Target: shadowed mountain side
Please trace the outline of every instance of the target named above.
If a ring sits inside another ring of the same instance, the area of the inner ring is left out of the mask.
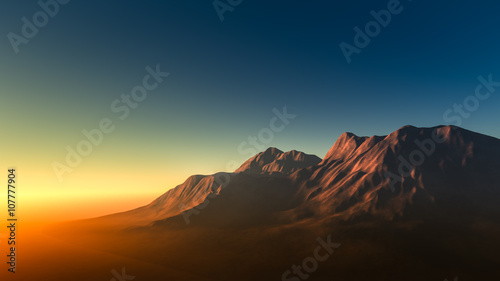
[[[222,189],[219,194],[210,196],[202,203],[198,206],[183,213],[163,220],[157,220],[151,225],[156,226],[168,226],[174,228],[185,228],[193,225],[197,226],[218,227],[241,228],[258,226],[271,225],[282,222],[276,220],[275,215],[281,212],[295,208],[302,202],[301,198],[297,195],[298,186],[293,184],[291,180],[284,176],[279,176],[275,175],[271,177],[259,175],[241,173],[232,175],[229,184]]]

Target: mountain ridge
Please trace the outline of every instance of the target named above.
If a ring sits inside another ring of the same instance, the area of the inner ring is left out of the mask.
[[[399,216],[418,205],[417,197],[422,201],[421,205],[434,204],[435,196],[423,187],[422,169],[431,170],[439,170],[456,169],[471,162],[474,151],[474,139],[484,143],[493,142],[500,147],[500,140],[495,138],[452,126],[439,126],[427,128],[419,128],[412,126],[405,126],[385,136],[358,136],[350,132],[342,133],[323,159],[316,156],[293,150],[285,152],[273,147],[267,149],[250,158],[232,173],[219,173],[212,175],[193,175],[183,183],[169,190],[147,205],[124,213],[104,216],[115,221],[130,220],[142,225],[175,217],[182,217],[183,212],[191,210],[213,197],[219,196],[226,185],[234,186],[234,179],[246,175],[245,181],[255,181],[257,176],[277,177],[285,176],[296,188],[284,189],[284,197],[295,202],[300,202],[304,206],[296,206],[290,203],[290,208],[295,210],[288,210],[292,217],[304,219],[304,213],[326,216],[341,216],[347,219],[363,216],[369,213],[390,220]],[[422,148],[414,143],[434,141],[435,150],[432,154],[421,153],[425,158],[422,164],[405,167],[412,170],[404,171],[396,168]],[[440,147],[453,150],[455,154],[439,152]],[[488,153],[479,147],[481,157]],[[433,140],[439,137],[443,139],[443,144]],[[280,217],[284,214],[276,214],[269,217]],[[496,153],[500,158],[500,149],[496,149]],[[390,187],[391,180],[396,182]],[[442,157],[435,161],[436,156]]]
[[[238,173],[265,174],[279,173],[284,174],[289,174],[294,172],[299,169],[315,165],[321,162],[321,159],[315,155],[308,154],[295,150],[284,152],[274,147],[270,147],[263,152],[257,154],[246,161],[236,170],[233,172]]]

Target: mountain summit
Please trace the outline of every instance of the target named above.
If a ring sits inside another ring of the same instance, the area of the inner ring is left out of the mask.
[[[275,173],[290,174],[300,169],[315,165],[321,162],[320,158],[316,156],[303,153],[295,150],[284,152],[276,148],[272,147],[265,151],[254,156],[241,165],[234,173],[264,174],[270,174]]]

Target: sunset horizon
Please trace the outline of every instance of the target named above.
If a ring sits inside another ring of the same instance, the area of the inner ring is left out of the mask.
[[[0,236],[1,280],[13,281],[50,280],[219,280],[300,280],[395,281],[496,279],[500,273],[494,266],[500,260],[490,253],[500,249],[500,225],[496,219],[500,212],[500,126],[500,72],[498,3],[493,1],[437,2],[399,0],[269,3],[241,0],[112,2],[57,0],[0,3],[2,41],[0,73],[0,111],[3,133],[0,143],[4,182]]]

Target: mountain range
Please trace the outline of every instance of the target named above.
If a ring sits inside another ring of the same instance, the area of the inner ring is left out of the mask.
[[[386,136],[359,137],[351,133],[342,134],[323,158],[297,151],[284,152],[276,148],[270,148],[252,157],[231,173],[222,172],[211,175],[194,175],[145,206],[126,212],[65,224],[61,237],[65,240],[114,253],[196,274],[202,280],[433,280],[439,281],[459,276],[461,280],[494,280],[500,276],[498,251],[500,246],[500,139],[452,126],[425,128],[405,126]],[[337,246],[325,261],[317,261],[312,272],[305,261],[314,254],[318,244],[326,241]]]

